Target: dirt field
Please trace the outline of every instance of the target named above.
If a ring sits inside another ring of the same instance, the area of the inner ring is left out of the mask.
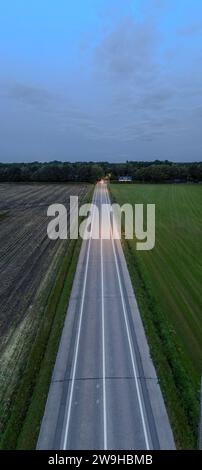
[[[78,195],[80,201],[85,197],[89,190],[89,185],[47,184],[12,184],[0,183],[0,296],[1,300],[0,307],[0,397],[1,404],[0,409],[0,427],[7,415],[11,397],[14,391],[18,379],[23,370],[30,347],[35,337],[46,300],[46,293],[55,279],[57,265],[60,261],[66,249],[68,241],[57,241],[49,240],[46,232],[49,219],[46,214],[48,206],[53,203],[62,203],[69,209],[69,195]]]

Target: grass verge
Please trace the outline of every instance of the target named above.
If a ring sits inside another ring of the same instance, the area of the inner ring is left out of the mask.
[[[8,215],[8,211],[2,211],[4,212],[0,212],[0,221],[7,217]]]

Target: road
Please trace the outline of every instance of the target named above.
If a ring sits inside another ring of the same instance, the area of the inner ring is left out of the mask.
[[[51,382],[48,398],[37,445],[37,449],[48,449],[101,450],[114,449],[125,450],[174,449],[175,445],[169,421],[154,367],[151,358],[135,296],[130,279],[120,241],[113,239],[104,239],[104,228],[101,224],[100,237],[96,240],[91,238],[87,241],[83,241],[62,336]],[[110,202],[106,184],[98,184],[95,189],[93,202],[99,207]],[[94,216],[91,229],[96,219]]]

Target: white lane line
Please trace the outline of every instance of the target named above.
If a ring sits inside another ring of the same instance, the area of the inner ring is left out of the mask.
[[[103,244],[102,233],[103,229],[102,225],[103,221],[101,220],[100,236],[101,258],[101,292],[102,314],[102,353],[103,375],[103,412],[104,434],[104,450],[107,450],[107,423],[106,404],[106,366],[105,345],[105,321],[104,300],[104,284],[103,263]],[[101,193],[101,208],[102,206],[102,189],[100,189]],[[101,217],[102,212],[102,210],[100,215]]]
[[[62,448],[64,450],[66,449],[69,429],[70,420],[72,404],[73,394],[75,382],[75,377],[77,364],[79,345],[81,330],[81,328],[83,313],[84,304],[86,288],[87,277],[89,261],[90,248],[91,244],[91,240],[94,218],[94,213],[95,211],[93,206],[93,211],[90,237],[88,243],[88,247],[86,264],[84,278],[82,297],[80,312],[79,323],[77,335],[76,345],[73,366],[73,370],[71,383],[70,394],[69,398],[68,405],[67,415],[65,428],[64,437]],[[96,203],[95,199],[96,199],[94,195],[94,197],[92,203]],[[95,191],[95,195],[97,195],[97,188]]]
[[[123,291],[121,283],[120,272],[117,259],[117,255],[115,249],[113,235],[112,230],[110,230],[113,250],[114,255],[117,274],[122,304],[123,309],[126,328],[131,358],[133,370],[135,381],[137,393],[140,412],[143,429],[146,447],[148,451],[150,449],[149,445],[149,441],[146,424],[145,420],[143,407],[141,395],[137,377],[137,372],[134,358],[134,354],[131,337],[129,326],[128,322],[126,309],[125,304]],[[110,204],[110,200],[109,198],[108,191],[105,187],[106,201],[108,200],[108,204]]]

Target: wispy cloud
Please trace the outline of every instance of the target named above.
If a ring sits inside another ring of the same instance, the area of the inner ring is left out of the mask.
[[[154,72],[156,66],[152,52],[155,44],[159,40],[159,36],[155,26],[151,23],[144,22],[140,23],[136,22],[131,17],[127,17],[117,24],[114,30],[105,36],[95,50],[95,63],[102,78],[113,79],[117,84],[120,80],[124,82],[131,79],[134,80],[139,77],[149,80]]]
[[[178,32],[183,36],[189,36],[202,35],[202,21],[198,21],[190,24],[188,24],[184,27],[179,29]]]
[[[9,98],[13,99],[22,103],[47,109],[53,101],[53,95],[47,90],[30,84],[24,83],[15,82],[10,85],[9,83],[5,89],[5,92]]]

